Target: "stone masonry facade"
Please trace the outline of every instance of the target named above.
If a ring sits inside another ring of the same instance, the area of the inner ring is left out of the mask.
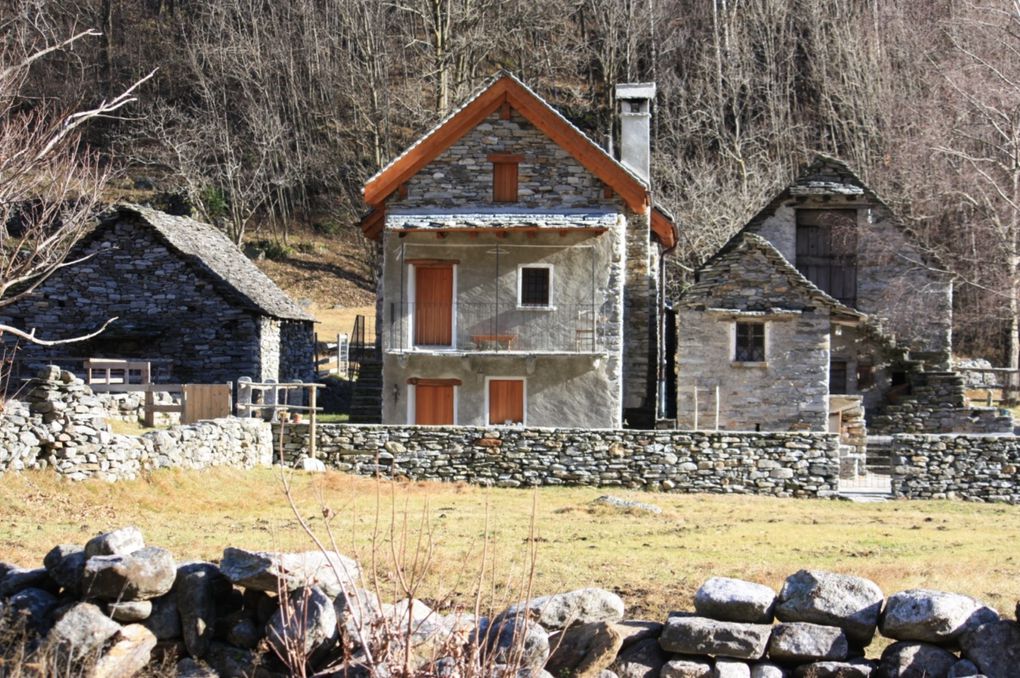
[[[329,467],[353,474],[460,482],[505,487],[573,485],[623,488],[670,492],[755,494],[785,497],[835,497],[839,477],[838,435],[821,433],[747,433],[663,431],[386,426],[318,425],[317,454]],[[307,452],[308,425],[284,425],[284,458],[292,462]],[[280,436],[279,427],[274,427],[274,440]]]

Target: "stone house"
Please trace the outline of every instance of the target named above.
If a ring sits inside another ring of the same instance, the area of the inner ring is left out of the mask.
[[[679,299],[677,378],[679,423],[691,426],[697,410],[701,426],[714,426],[717,397],[722,428],[775,430],[832,428],[837,408],[866,409],[870,419],[930,382],[951,379],[952,280],[934,267],[893,214],[889,207],[841,161],[820,156],[741,229],[738,234],[696,273],[696,282]]]
[[[615,94],[621,105],[621,160],[612,157],[513,75],[500,73],[366,183],[363,196],[372,209],[361,224],[367,236],[381,243],[377,326],[382,353],[382,421],[387,424],[572,426],[593,428],[652,427],[659,413],[659,384],[665,372],[660,287],[662,256],[676,245],[676,226],[664,212],[652,206],[649,182],[649,124],[654,85],[619,85]]]
[[[225,234],[213,226],[141,206],[118,205],[101,215],[95,228],[74,247],[67,260],[84,260],[55,272],[28,297],[1,310],[3,322],[35,330],[43,339],[88,335],[110,318],[117,317],[105,332],[87,341],[52,347],[23,345],[17,353],[18,362],[26,368],[93,357],[154,360],[167,364],[171,383],[221,383],[247,376],[257,380],[314,380],[314,319],[283,292],[243,254]]]

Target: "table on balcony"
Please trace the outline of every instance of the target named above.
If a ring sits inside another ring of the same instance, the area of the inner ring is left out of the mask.
[[[518,335],[510,334],[481,334],[470,336],[473,343],[478,350],[512,350],[516,341]]]

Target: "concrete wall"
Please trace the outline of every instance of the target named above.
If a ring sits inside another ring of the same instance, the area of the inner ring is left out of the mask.
[[[95,255],[90,259],[57,272],[30,297],[3,309],[0,320],[22,327],[36,328],[40,337],[59,338],[91,333],[111,317],[119,318],[102,335],[90,341],[48,348],[25,344],[18,357],[27,367],[37,369],[56,357],[169,358],[172,362],[172,381],[211,383],[236,381],[241,376],[277,378],[277,372],[262,365],[279,364],[279,332],[271,342],[261,325],[268,320],[225,299],[218,288],[165,246],[146,228],[125,220],[105,228],[73,256]],[[310,323],[299,323],[309,345],[313,331]],[[263,337],[274,353],[264,361],[261,350]]]
[[[634,488],[655,491],[756,494],[789,497],[831,497],[836,495],[839,468],[837,435],[822,433],[750,433],[618,430],[415,427],[328,424],[318,426],[318,456],[330,467],[357,474],[428,480],[468,482],[506,487],[549,485],[581,485]],[[308,425],[285,426],[285,457],[291,460],[305,453]]]
[[[528,424],[615,427],[621,426],[621,357],[623,353],[623,301],[624,267],[623,232],[627,225],[622,216],[615,227],[602,235],[548,232],[530,238],[518,232],[501,239],[453,234],[439,242],[430,234],[412,234],[402,239],[389,232],[384,237],[383,321],[382,340],[384,355],[383,423],[408,423],[408,378],[455,378],[464,381],[458,393],[457,423],[485,425],[485,376],[525,376]],[[429,258],[456,260],[456,351],[411,351],[410,355],[396,355],[410,350],[413,333],[412,307],[401,304],[412,299],[414,267],[400,262],[404,259]],[[536,263],[553,265],[553,310],[517,310],[518,265]],[[500,299],[498,333],[515,335],[514,355],[480,355],[471,335],[494,335],[497,292]],[[591,326],[579,313],[590,309],[594,292],[596,310],[596,356],[591,355],[590,336],[577,330]],[[498,277],[495,249],[500,248]],[[627,353],[641,349],[630,346],[628,334]]]
[[[695,424],[694,388],[698,389],[698,427],[706,429],[715,427],[715,389],[719,387],[719,427],[726,430],[749,431],[827,430],[830,319],[827,312],[763,316],[766,326],[766,360],[764,364],[733,362],[734,316],[684,309],[678,313],[678,425],[682,428],[693,428]]]
[[[837,196],[830,196],[825,200],[814,198],[792,198],[778,206],[775,211],[752,229],[772,243],[790,263],[796,264],[796,208],[839,209],[858,208],[858,238],[857,309],[882,321],[883,327],[900,342],[917,351],[948,353],[951,346],[952,286],[950,281],[928,270],[920,262],[921,252],[905,235],[886,208],[880,205],[871,205]]]

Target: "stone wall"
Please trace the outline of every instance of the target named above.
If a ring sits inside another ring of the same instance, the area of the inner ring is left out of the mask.
[[[892,491],[896,497],[915,499],[958,499],[978,501],[1020,503],[1020,437],[1009,435],[965,435],[961,434],[923,435],[902,434],[892,437],[893,468]]]
[[[758,494],[788,497],[832,497],[837,491],[839,468],[837,435],[824,433],[754,433],[508,428],[373,426],[331,424],[318,426],[317,451],[326,465],[349,473],[426,480],[459,481],[506,487],[550,485],[582,485],[664,491]],[[308,425],[286,425],[284,433],[284,454],[291,462],[307,451]],[[278,440],[279,428],[272,435]]]
[[[107,422],[108,408],[82,381],[70,373],[50,367],[28,385],[23,401],[9,400],[0,414],[0,472],[50,468],[74,481],[94,477],[106,480],[133,479],[146,470],[171,467],[198,469],[220,465],[244,468],[271,464],[273,448],[269,425],[259,420],[229,418],[153,431],[140,436],[115,435]]]
[[[953,372],[937,373],[917,372],[910,375],[911,390],[909,395],[904,395],[869,418],[869,428],[876,433],[886,434],[909,433],[1012,433],[1014,429],[1013,417],[1009,411],[993,407],[968,406],[961,375]]]
[[[285,320],[280,322],[280,362],[279,381],[295,381],[312,382],[316,380],[315,352],[315,333],[310,327],[310,323],[299,321]]]

